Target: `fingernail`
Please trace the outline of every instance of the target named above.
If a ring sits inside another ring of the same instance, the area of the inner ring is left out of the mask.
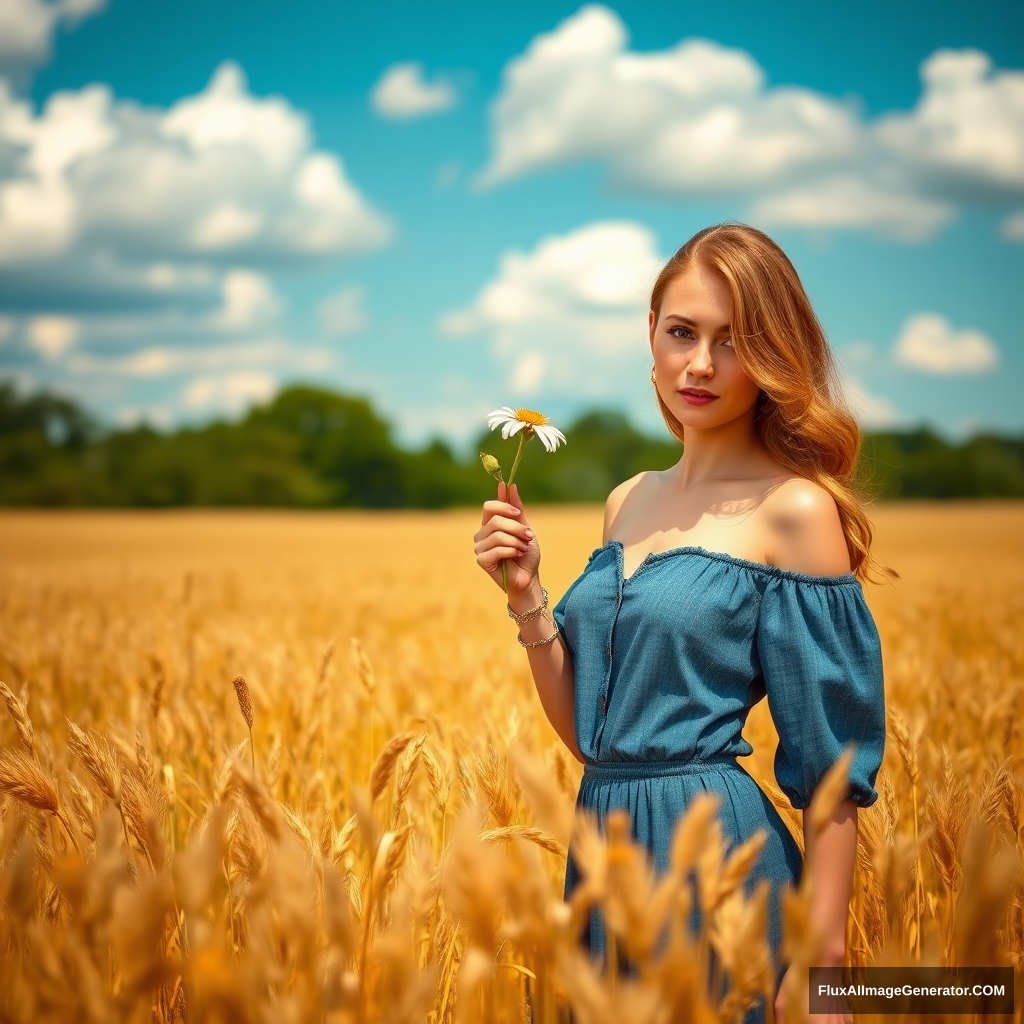
[[[534,536],[534,532],[530,529],[527,529],[525,532],[526,536],[531,538]]]
[[[514,514],[518,514],[522,511],[520,509],[513,506],[510,506],[510,511]]]

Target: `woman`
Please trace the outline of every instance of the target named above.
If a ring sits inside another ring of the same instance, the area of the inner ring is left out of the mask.
[[[612,808],[628,808],[635,834],[665,871],[673,827],[695,795],[708,790],[721,795],[720,822],[731,846],[763,827],[769,834],[750,879],[770,878],[769,940],[779,965],[781,887],[801,880],[801,854],[776,810],[736,759],[753,752],[741,733],[748,711],[765,696],[780,738],[775,760],[776,780],[795,808],[808,808],[816,786],[849,742],[855,745],[847,796],[815,842],[805,811],[804,828],[816,885],[812,917],[825,943],[821,965],[842,964],[857,837],[857,808],[871,806],[886,733],[879,638],[858,581],[877,569],[870,556],[871,526],[850,485],[859,447],[857,424],[841,404],[832,355],[796,272],[782,250],[762,232],[743,225],[717,225],[699,232],[669,260],[652,289],[649,331],[654,366],[650,377],[668,428],[686,446],[681,460],[667,471],[641,473],[612,490],[605,509],[603,543],[549,616],[538,574],[540,551],[516,488],[484,504],[483,525],[476,535],[477,561],[500,586],[500,560],[508,559],[508,604],[517,617],[542,705],[560,737],[585,767],[577,805],[594,811],[601,822]],[[604,925],[595,913],[585,940],[595,955],[604,954]],[[567,897],[580,879],[571,855],[564,880]],[[782,1015],[784,965],[779,966],[775,1009]]]

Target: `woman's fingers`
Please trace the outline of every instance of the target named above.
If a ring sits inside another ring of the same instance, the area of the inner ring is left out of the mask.
[[[478,541],[475,549],[477,554],[492,550],[496,547],[501,547],[515,550],[517,556],[526,553],[529,543],[505,531],[494,531]]]
[[[481,532],[499,530],[514,534],[527,541],[533,536],[533,532],[528,525],[515,519],[499,515],[493,515],[484,525]]]
[[[492,573],[499,568],[501,562],[507,560],[515,562],[523,556],[524,552],[515,547],[507,546],[498,546],[480,551],[476,555],[478,564],[488,573]]]
[[[475,550],[478,564],[494,578],[503,560],[519,560],[536,550],[535,535],[519,503],[518,489],[514,484],[510,490],[503,482],[498,482],[498,498],[484,502],[480,528],[474,536]]]
[[[477,561],[480,566],[489,572],[494,571],[499,565],[501,561],[508,560],[516,561],[523,553],[520,549],[510,547],[497,547],[477,554]]]
[[[520,516],[521,510],[519,507],[504,501],[497,501],[492,499],[484,502],[483,506],[482,523],[485,523],[493,515],[498,514],[506,516],[515,517]]]

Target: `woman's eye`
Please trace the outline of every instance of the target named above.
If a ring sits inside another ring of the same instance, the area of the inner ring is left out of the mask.
[[[692,335],[688,329],[680,326],[669,328],[668,333],[672,336],[677,338],[692,337]]]
[[[724,339],[721,343],[723,346],[733,347],[733,340],[731,336]]]

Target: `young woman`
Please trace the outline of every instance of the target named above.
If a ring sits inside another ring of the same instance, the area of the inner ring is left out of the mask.
[[[742,225],[717,225],[697,233],[668,261],[653,287],[649,320],[653,383],[666,424],[685,447],[679,462],[667,471],[641,473],[612,490],[605,509],[603,543],[548,617],[538,572],[541,552],[516,487],[484,504],[482,528],[475,534],[477,561],[500,586],[500,560],[508,559],[508,607],[525,618],[520,627],[541,702],[557,733],[585,767],[577,804],[603,819],[611,808],[629,809],[635,834],[665,871],[673,828],[695,795],[706,790],[721,795],[720,820],[730,846],[765,828],[769,838],[750,877],[770,879],[769,941],[779,964],[781,888],[801,880],[801,854],[780,816],[737,759],[753,752],[740,733],[750,709],[766,696],[780,739],[774,762],[776,780],[795,808],[807,808],[817,785],[848,743],[855,745],[847,798],[815,842],[805,810],[806,849],[815,884],[813,920],[825,943],[821,965],[842,964],[857,837],[857,808],[871,806],[886,735],[880,642],[859,581],[878,570],[870,557],[871,525],[850,486],[860,443],[857,425],[842,403],[830,349],[795,270],[781,249],[761,231]],[[603,921],[594,913],[585,940],[595,955],[604,955]],[[565,878],[566,897],[580,880],[570,855]],[[785,964],[779,966],[775,1009],[782,1015]]]

